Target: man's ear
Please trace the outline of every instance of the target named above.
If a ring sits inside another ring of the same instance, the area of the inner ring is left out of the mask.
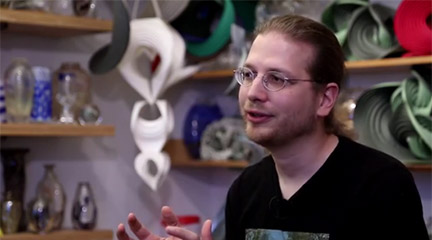
[[[317,112],[317,116],[322,117],[328,116],[335,105],[339,94],[339,88],[337,84],[332,82],[333,83],[328,83],[321,91],[319,97],[320,97],[319,102],[320,100]]]

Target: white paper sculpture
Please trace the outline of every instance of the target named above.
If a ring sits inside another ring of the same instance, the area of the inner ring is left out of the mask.
[[[181,80],[186,78],[198,71],[199,66],[191,66],[185,67],[184,59],[186,47],[184,41],[177,31],[172,28],[159,18],[148,18],[146,19],[136,19],[131,21],[130,26],[130,38],[128,47],[118,67],[124,78],[144,99],[135,103],[131,117],[131,129],[136,143],[141,152],[135,157],[135,169],[139,175],[152,190],[156,191],[165,178],[170,168],[170,159],[168,155],[161,150],[173,129],[174,123],[174,119],[171,107],[167,101],[158,99],[168,88]],[[140,66],[137,65],[137,59],[143,54],[152,61],[158,54],[161,60],[158,66],[150,78],[143,75],[139,70]]]

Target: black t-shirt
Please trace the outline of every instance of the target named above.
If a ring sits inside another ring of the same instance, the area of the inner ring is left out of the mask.
[[[288,200],[283,199],[273,159],[269,156],[258,163],[245,169],[241,175],[235,180],[228,193],[226,209],[226,240],[257,239],[295,239],[368,240],[372,239],[429,240],[427,230],[424,222],[421,202],[419,194],[411,174],[403,164],[390,156],[352,141],[343,137],[339,137],[339,143],[327,160],[315,174]]]

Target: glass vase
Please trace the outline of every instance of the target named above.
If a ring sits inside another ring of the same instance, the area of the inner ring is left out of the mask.
[[[23,206],[24,200],[24,195],[26,178],[25,171],[25,156],[28,152],[28,149],[18,148],[5,148],[1,150],[1,159],[3,170],[3,174],[4,194],[10,194],[12,199],[17,202],[21,203],[21,211],[20,215],[23,215],[24,210]],[[23,231],[26,227],[25,218],[22,217],[20,221],[18,231]]]
[[[50,214],[49,204],[48,200],[44,199],[44,198],[40,196],[30,201],[27,208],[27,214],[28,224],[27,229],[32,232],[37,233],[46,233],[51,232],[54,228],[54,220]]]
[[[11,191],[7,191],[1,203],[1,227],[2,231],[6,234],[9,234],[16,233],[18,230],[22,214],[22,206],[21,201],[13,197],[13,193]]]
[[[96,225],[97,215],[97,208],[95,200],[89,182],[79,182],[75,193],[75,197],[73,202],[72,213],[72,219],[73,225],[75,229],[82,229],[89,230],[94,229]]]
[[[207,125],[213,122],[222,118],[222,114],[218,105],[202,102],[200,102],[193,105],[188,112],[184,123],[183,134],[183,140],[186,146],[189,153],[192,157],[196,159],[200,158],[200,152],[201,136]]]
[[[25,58],[15,58],[12,62],[6,69],[4,78],[5,98],[7,117],[8,122],[28,122],[30,119],[30,115],[32,107],[35,79],[32,70],[30,66]]]
[[[60,229],[62,225],[64,214],[66,199],[64,189],[62,185],[59,181],[54,171],[54,164],[48,164],[44,166],[45,170],[44,175],[42,179],[38,184],[37,189],[37,197],[47,201],[49,206],[49,215],[51,222],[52,220],[53,229]]]
[[[83,106],[91,102],[90,85],[90,75],[85,70],[81,68],[80,64],[76,62],[64,62],[54,74],[52,88],[53,86],[53,99],[52,104],[53,118],[62,123],[76,123],[78,119],[79,113]]]

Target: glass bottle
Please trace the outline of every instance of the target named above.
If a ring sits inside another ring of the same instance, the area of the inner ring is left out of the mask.
[[[45,169],[44,175],[42,179],[38,184],[37,189],[37,197],[43,199],[47,201],[49,206],[49,216],[53,223],[53,229],[60,229],[62,225],[64,213],[66,198],[63,187],[58,180],[56,175],[54,171],[54,164],[48,164],[44,165]]]
[[[22,214],[22,206],[20,201],[16,199],[13,198],[13,195],[11,191],[7,191],[2,202],[1,203],[1,227],[2,231],[6,234],[16,233],[18,229]]]
[[[34,88],[35,81],[34,76],[32,70],[30,66],[25,58],[15,58],[5,71],[4,81],[6,110],[7,114],[8,121],[13,122],[28,122],[30,118],[30,115],[32,107]]]
[[[75,123],[78,119],[79,113],[83,106],[91,102],[90,85],[90,76],[86,71],[82,69],[79,63],[75,62],[64,62],[54,73],[52,87],[53,87],[52,104],[53,118],[65,123]]]
[[[90,184],[87,182],[79,182],[76,190],[72,208],[72,219],[73,225],[75,229],[84,229],[89,230],[94,229],[96,225],[97,215],[97,208]]]

